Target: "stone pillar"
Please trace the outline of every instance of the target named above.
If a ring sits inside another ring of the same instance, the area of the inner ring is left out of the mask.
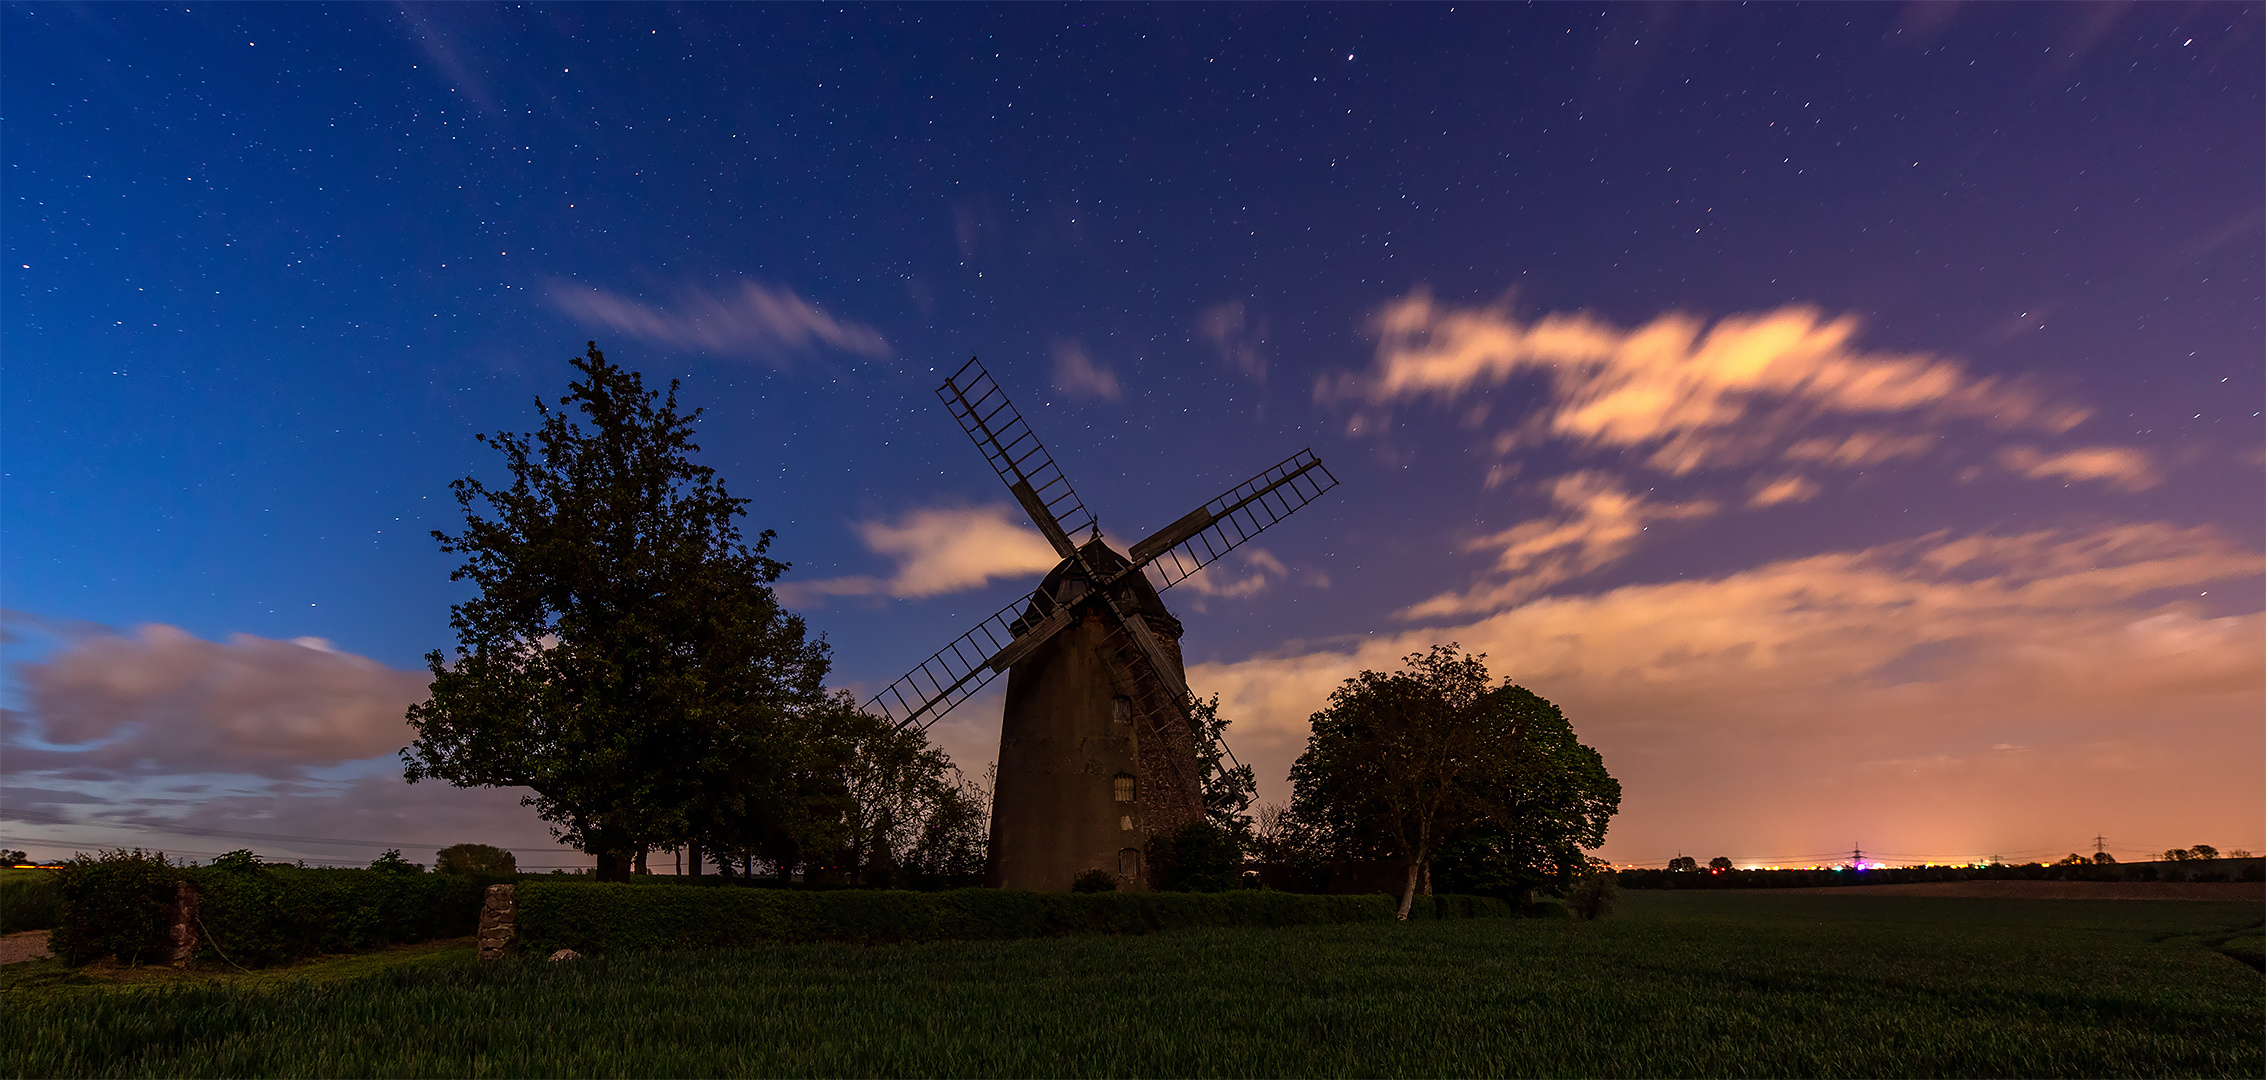
[[[200,897],[193,885],[185,879],[176,880],[175,896],[168,909],[168,937],[171,966],[178,968],[187,967],[199,946]]]
[[[515,886],[508,884],[490,885],[486,890],[477,933],[477,955],[481,961],[500,960],[514,937],[516,908]]]

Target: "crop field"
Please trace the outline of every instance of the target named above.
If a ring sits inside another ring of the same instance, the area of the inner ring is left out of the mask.
[[[1624,893],[1622,912],[1604,921],[1473,920],[880,947],[801,945],[699,954],[630,954],[478,965],[465,943],[419,947],[256,974],[153,975],[116,984],[43,961],[0,969],[9,1030],[0,1067],[12,1076],[1045,1075],[1329,1076],[1466,1075],[1985,1076],[2266,1076],[2266,976],[2234,956],[2255,952],[2262,908],[2240,903],[1997,900],[1716,893]]]

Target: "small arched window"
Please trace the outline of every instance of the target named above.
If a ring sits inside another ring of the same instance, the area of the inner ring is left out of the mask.
[[[1114,793],[1114,801],[1121,803],[1131,803],[1135,801],[1136,792],[1135,787],[1135,778],[1130,774],[1121,772],[1115,776],[1113,781]]]
[[[1112,718],[1115,723],[1126,725],[1130,725],[1132,721],[1132,704],[1129,698],[1124,696],[1116,696],[1111,699]]]

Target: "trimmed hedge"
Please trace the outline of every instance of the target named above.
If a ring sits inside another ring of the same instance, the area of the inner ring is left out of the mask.
[[[246,871],[211,867],[190,868],[185,873],[200,895],[201,923],[199,961],[218,957],[245,967],[274,965],[312,955],[356,952],[436,938],[469,936],[475,932],[487,879],[468,875],[396,873],[356,869],[313,869],[279,866]]]
[[[833,941],[867,944],[1099,934],[1136,934],[1186,927],[1272,926],[1391,921],[1398,907],[1394,898],[1380,895],[1323,896],[1252,890],[1206,893],[1169,892],[1062,894],[975,889],[940,892],[736,889],[523,880],[516,889],[515,948],[523,951],[716,948],[771,943]],[[1503,901],[1483,897],[1437,896],[1418,899],[1413,918],[1517,917],[1521,912]]]
[[[187,879],[199,894],[198,960],[252,967],[272,965],[322,953],[346,953],[441,937],[468,936],[475,931],[485,887],[494,879],[472,876],[262,865],[249,857],[219,866],[181,867],[157,854],[122,850],[75,858],[58,873],[62,905],[50,946],[67,963],[82,964],[107,956],[125,964],[158,962],[167,952],[167,918],[179,881]]]

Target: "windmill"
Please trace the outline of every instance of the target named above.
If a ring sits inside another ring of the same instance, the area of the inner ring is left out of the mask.
[[[1101,541],[1097,522],[993,378],[973,358],[937,389],[940,397],[1062,560],[1028,597],[1008,604],[872,698],[867,709],[924,730],[1001,673],[1009,673],[994,802],[987,885],[1061,892],[1083,871],[1104,870],[1129,889],[1146,888],[1146,842],[1202,818],[1201,790],[1178,640],[1182,629],[1158,596],[1338,484],[1310,450],[1302,450],[1119,553]]]

